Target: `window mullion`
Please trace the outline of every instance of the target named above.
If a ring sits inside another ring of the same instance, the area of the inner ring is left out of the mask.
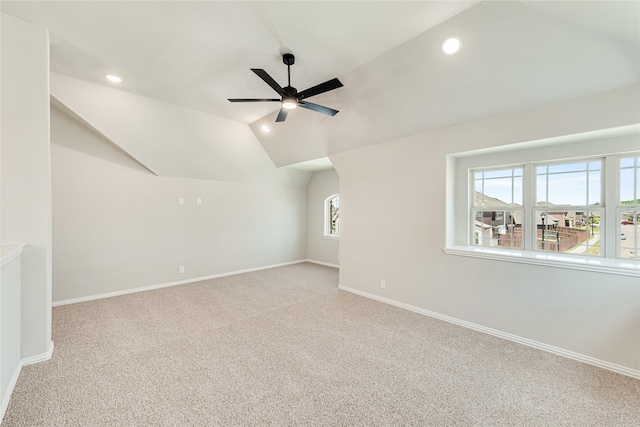
[[[534,164],[525,164],[523,172],[523,209],[522,230],[522,234],[524,242],[523,248],[527,251],[533,251],[535,247],[537,235],[536,222],[534,217],[535,213],[536,198],[535,187],[536,178]]]
[[[619,157],[615,155],[610,155],[605,157],[604,162],[603,187],[600,191],[604,191],[604,196],[602,200],[604,201],[604,232],[604,255],[608,258],[617,258],[617,247],[619,240],[620,227],[619,215],[617,215],[617,210],[619,190]]]

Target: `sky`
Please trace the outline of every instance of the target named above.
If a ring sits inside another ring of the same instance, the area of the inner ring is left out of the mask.
[[[577,162],[555,165],[544,165],[536,167],[536,202],[548,202],[554,205],[579,206],[602,204],[602,166],[600,160],[585,162]],[[507,203],[522,205],[522,176],[523,172],[522,168],[513,168],[494,171],[480,171],[475,173],[475,190],[488,196],[496,198]],[[620,173],[620,201],[640,199],[640,173],[638,173],[639,158],[622,159]]]

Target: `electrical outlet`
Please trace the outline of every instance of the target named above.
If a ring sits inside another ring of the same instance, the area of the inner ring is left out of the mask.
[[[386,288],[386,281],[384,279],[380,279],[380,287],[384,289]]]
[[[185,271],[185,270],[184,266],[179,266],[178,272],[179,274],[183,274]]]
[[[196,200],[196,204],[198,205],[202,205],[202,198],[197,198]]]

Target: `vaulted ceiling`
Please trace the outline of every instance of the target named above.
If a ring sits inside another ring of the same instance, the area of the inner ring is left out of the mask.
[[[525,1],[333,2],[56,2],[2,1],[2,11],[50,29],[52,73],[111,88],[213,116],[212,121],[235,121],[253,130],[241,138],[257,138],[276,166],[290,165],[440,127],[552,104],[640,83],[640,2]],[[310,101],[341,110],[334,118],[301,109],[293,110],[285,123],[274,123],[279,103],[228,103],[227,98],[272,98],[276,94],[249,69],[262,67],[284,87],[287,75],[280,54],[293,51],[297,60],[291,71],[292,84],[300,90],[337,76],[345,87],[315,97]],[[440,53],[441,42],[450,34],[460,36],[464,48],[452,57]],[[117,86],[103,79],[106,72],[120,75],[125,80]],[[217,144],[229,143],[229,130],[219,133]],[[52,84],[63,80],[67,86],[74,80],[52,79]],[[270,132],[262,132],[261,125],[268,125]],[[64,97],[63,87],[56,89]]]

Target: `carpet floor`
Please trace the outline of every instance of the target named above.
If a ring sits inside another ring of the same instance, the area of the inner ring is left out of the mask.
[[[54,353],[51,360],[23,368],[1,426],[509,426],[640,426],[640,381],[625,376],[337,290],[338,270],[306,263],[106,299],[53,308]]]

